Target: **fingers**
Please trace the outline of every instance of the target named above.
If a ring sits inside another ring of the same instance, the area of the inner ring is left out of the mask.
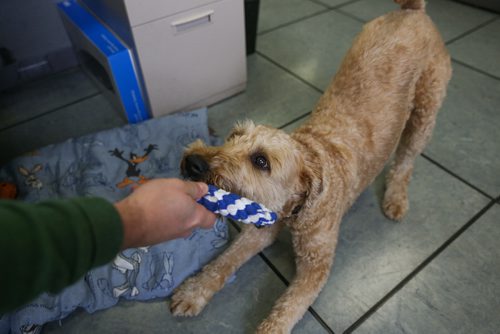
[[[196,210],[195,215],[196,219],[195,220],[198,226],[202,228],[207,229],[213,227],[216,219],[216,215],[201,205],[197,204],[195,210]],[[203,196],[208,193],[208,185],[202,182],[194,182],[186,181],[187,188],[186,189],[188,194],[194,199],[197,200]]]
[[[200,182],[196,182],[186,181],[185,184],[185,189],[187,194],[191,197],[196,200],[200,199],[203,196],[208,193],[208,185],[204,183]]]
[[[212,228],[216,220],[216,215],[208,210],[204,207],[201,205],[197,204],[195,209],[194,218],[194,222],[197,226],[201,228],[206,229]]]

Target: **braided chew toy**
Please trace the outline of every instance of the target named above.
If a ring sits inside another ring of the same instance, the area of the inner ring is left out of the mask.
[[[209,187],[208,193],[197,202],[209,210],[215,213],[241,222],[247,224],[254,224],[258,227],[260,227],[273,224],[277,219],[277,214],[262,205],[240,196],[218,188],[210,184]]]

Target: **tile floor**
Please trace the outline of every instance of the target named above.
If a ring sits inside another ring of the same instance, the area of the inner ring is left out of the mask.
[[[404,222],[395,223],[384,218],[379,208],[384,183],[381,176],[361,196],[344,219],[334,267],[326,286],[310,310],[294,329],[294,333],[499,333],[500,324],[500,96],[500,15],[447,0],[428,0],[428,12],[442,32],[453,58],[454,73],[432,142],[418,160],[410,192],[410,211]],[[353,37],[366,21],[396,7],[388,0],[261,0],[257,52],[248,58],[248,86],[245,92],[209,108],[209,124],[223,137],[234,121],[247,118],[291,131],[307,118],[315,102],[335,72]],[[64,328],[55,323],[47,326],[44,333],[251,333],[267,313],[293,276],[294,266],[289,235],[284,231],[275,244],[245,265],[199,316],[191,319],[176,319],[171,316],[164,301],[142,303],[122,302],[117,307],[91,315],[79,312],[62,321]],[[73,136],[122,125],[124,121],[77,68],[0,94],[0,146],[3,159]]]

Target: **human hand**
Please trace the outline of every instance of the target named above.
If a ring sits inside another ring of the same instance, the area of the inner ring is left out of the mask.
[[[216,216],[195,201],[200,198],[208,192],[208,186],[204,183],[184,181],[177,179],[154,179],[138,187],[127,197],[114,204],[122,219],[124,231],[124,237],[122,249],[150,245],[177,238],[189,236],[195,227],[208,228],[213,227]]]

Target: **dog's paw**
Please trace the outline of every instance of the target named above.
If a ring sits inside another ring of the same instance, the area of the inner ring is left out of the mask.
[[[406,214],[409,208],[408,199],[406,195],[401,195],[397,197],[389,196],[386,195],[384,198],[383,205],[383,209],[384,213],[389,219],[397,221],[401,221]]]
[[[201,312],[208,302],[208,297],[207,299],[206,293],[201,286],[197,284],[194,278],[191,278],[184,282],[180,287],[176,289],[171,299],[170,308],[171,313],[175,316],[184,316],[188,317],[197,315]]]

